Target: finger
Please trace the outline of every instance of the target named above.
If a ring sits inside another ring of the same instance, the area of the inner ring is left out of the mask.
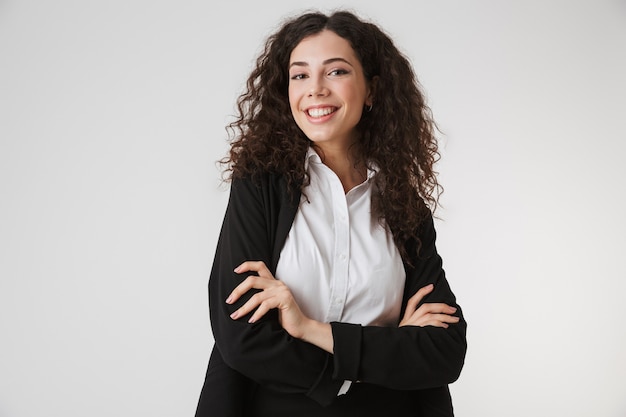
[[[251,312],[258,307],[259,307],[268,300],[271,296],[267,292],[263,291],[255,294],[242,306],[230,315],[231,318],[235,320],[244,316]]]
[[[448,328],[448,324],[458,323],[460,319],[457,317],[444,314],[432,314],[424,318],[428,319],[421,326],[429,326],[427,325],[438,327]]]
[[[275,281],[278,285],[273,285],[261,292],[254,294],[247,302],[231,315],[231,318],[237,319],[246,315],[256,309],[256,310],[248,322],[252,323],[264,316],[270,309],[279,308],[284,305],[289,305],[291,294],[285,285],[278,281]]]
[[[426,295],[427,295],[432,292],[434,288],[434,284],[431,283],[419,289],[411,298],[411,300],[415,300],[417,305]]]
[[[458,317],[445,314],[431,314],[421,315],[416,312],[415,315],[408,320],[406,320],[401,323],[400,327],[409,325],[410,326],[417,326],[421,327],[430,326],[448,328],[448,324],[452,324],[460,322],[460,318]]]
[[[402,321],[410,320],[411,317],[415,312],[420,300],[419,298],[415,298],[417,294],[410,298],[407,304]]]
[[[238,273],[251,272],[249,271],[258,272],[259,276],[271,274],[269,270],[263,261],[246,261],[241,264],[234,269],[234,272]]]
[[[408,300],[407,305],[403,319],[409,319],[412,314],[414,313],[422,299],[431,292],[434,288],[434,284],[430,284],[426,286],[421,288]]]
[[[455,323],[459,322],[460,318],[458,317],[446,314],[432,314],[428,316],[430,324],[431,323]]]
[[[418,310],[423,314],[434,313],[453,314],[457,311],[456,307],[450,306],[444,303],[425,303],[420,306]]]
[[[272,285],[274,280],[269,280],[265,278],[257,276],[249,276],[236,287],[231,293],[226,300],[226,304],[232,304],[238,300],[242,295],[246,293],[252,289],[265,289]]]
[[[254,323],[264,316],[265,314],[273,308],[274,308],[278,307],[272,302],[274,300],[272,299],[268,299],[261,303],[257,309],[248,321],[250,323]]]
[[[229,295],[226,300],[226,304],[231,304],[235,302],[244,294],[254,287],[254,277],[250,276],[240,283]]]

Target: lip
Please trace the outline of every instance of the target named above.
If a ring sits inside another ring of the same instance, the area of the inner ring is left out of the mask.
[[[320,104],[306,107],[303,111],[307,119],[312,123],[323,123],[333,118],[339,108],[339,107],[333,105],[327,104]],[[311,116],[309,112],[316,109],[333,109],[330,113],[322,116],[316,117]]]

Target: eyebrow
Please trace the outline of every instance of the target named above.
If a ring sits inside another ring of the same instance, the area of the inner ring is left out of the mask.
[[[337,57],[333,58],[330,58],[326,60],[324,60],[322,64],[325,65],[330,64],[336,62],[343,62],[351,66],[352,67],[353,66],[350,62],[343,58]],[[302,66],[306,67],[310,65],[306,62],[302,61],[295,61],[290,64],[289,68],[293,67],[294,66]]]

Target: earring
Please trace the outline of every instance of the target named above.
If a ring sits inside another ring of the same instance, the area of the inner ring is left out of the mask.
[[[373,107],[373,104],[370,104],[367,108],[367,112],[371,112]]]

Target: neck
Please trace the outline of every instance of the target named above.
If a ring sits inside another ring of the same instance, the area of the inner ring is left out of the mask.
[[[363,163],[355,164],[356,158],[348,147],[336,148],[325,146],[324,147],[314,144],[313,146],[325,165],[329,167],[336,174],[340,180],[346,193],[353,188],[366,180],[367,176],[367,171],[366,167]]]

